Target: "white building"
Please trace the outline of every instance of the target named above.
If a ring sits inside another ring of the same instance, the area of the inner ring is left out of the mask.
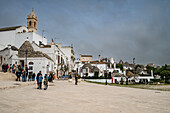
[[[27,64],[28,66],[33,65],[35,65],[30,68],[31,69],[37,74],[38,70],[42,70],[43,74],[44,74],[51,71],[55,73],[56,73],[57,77],[63,75],[64,73],[67,74],[73,70],[74,66],[74,61],[75,57],[73,47],[62,47],[61,44],[56,44],[53,42],[49,44],[47,43],[47,39],[38,34],[37,33],[37,18],[34,12],[32,11],[27,17],[27,27],[23,26],[8,27],[4,28],[0,28],[0,55],[1,65],[4,63],[11,64],[15,64],[20,65],[18,64],[25,66],[26,63],[24,55],[20,56],[18,56],[23,45],[24,44],[29,42],[31,44],[27,44],[30,46],[27,50],[31,49],[33,52],[33,56],[28,56],[28,60]],[[67,71],[63,71],[64,67],[68,67],[70,69]]]
[[[61,49],[65,54],[67,56],[68,60],[69,72],[71,72],[75,69],[74,68],[75,63],[74,65],[75,58],[75,54],[73,48],[73,46],[62,46]]]
[[[46,54],[41,52],[42,51],[35,51],[34,48],[33,48],[31,43],[28,40],[24,42],[18,50],[17,48],[13,46],[9,46],[6,48],[0,51],[0,53],[2,60],[3,63],[10,64],[20,65],[24,67],[26,65],[28,65],[29,71],[30,72],[37,73],[41,70],[43,75],[51,71],[52,71],[52,67],[54,64],[53,60]],[[27,50],[27,54],[26,56],[26,52]],[[27,55],[27,59],[26,61],[26,57]]]
[[[92,61],[92,56],[90,55],[80,55],[80,59],[79,57],[80,61],[78,62],[76,62],[75,67],[75,69],[81,77],[86,76],[95,76],[95,74],[98,74],[99,78],[100,76],[104,76],[104,75],[106,72],[107,70],[107,73],[111,75],[114,71],[116,71],[121,74],[123,74],[125,73],[121,71],[120,68],[116,68],[116,64],[114,59],[112,58],[109,59],[109,62],[108,62],[101,60],[101,56],[99,54],[99,59],[96,61]]]
[[[37,44],[39,45],[39,43],[43,43],[45,46],[47,43],[47,39],[43,37],[36,33],[37,29],[37,17],[36,17],[34,12],[33,11],[28,15],[27,22],[27,27],[23,26],[8,27],[4,28],[0,28],[0,50],[4,49],[5,48],[9,45],[12,45],[18,48],[24,43],[28,36],[29,41],[32,43],[33,41]],[[34,24],[36,25],[33,25]]]

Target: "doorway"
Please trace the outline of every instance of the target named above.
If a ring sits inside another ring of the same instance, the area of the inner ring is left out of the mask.
[[[24,60],[20,60],[20,65],[24,67]]]

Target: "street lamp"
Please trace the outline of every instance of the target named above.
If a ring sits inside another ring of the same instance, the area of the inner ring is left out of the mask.
[[[105,58],[106,62],[106,83],[105,83],[107,86],[107,58]]]
[[[27,57],[28,51],[26,47],[25,56],[25,74],[24,81],[26,81],[27,75],[28,74],[27,71],[28,67],[27,69]]]

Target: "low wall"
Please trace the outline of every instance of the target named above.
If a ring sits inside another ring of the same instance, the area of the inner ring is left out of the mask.
[[[87,81],[97,82],[104,83],[106,82],[106,79],[84,79]],[[112,79],[107,79],[107,83],[112,83]]]

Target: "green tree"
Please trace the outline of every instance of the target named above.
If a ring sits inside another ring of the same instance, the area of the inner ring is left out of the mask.
[[[98,78],[99,72],[95,72],[94,75],[94,77]]]
[[[121,69],[122,71],[123,69],[123,64],[116,64],[116,67]]]
[[[128,85],[128,78],[126,78],[126,85]]]
[[[150,76],[151,72],[152,69],[153,71],[154,76],[155,75],[159,73],[158,72],[157,68],[155,68],[151,66],[146,65],[148,66],[146,66],[147,70],[147,72]]]
[[[164,80],[164,76],[165,78],[166,83],[170,83],[170,65],[165,64],[165,66],[162,66],[158,71],[159,76],[160,75],[162,80]]]
[[[68,68],[65,64],[63,68],[63,65],[60,70],[64,72],[64,76],[65,74],[68,70]]]
[[[120,83],[122,85],[123,85],[123,81],[124,82],[122,77]]]
[[[170,78],[170,71],[166,70],[162,71],[160,74],[162,79],[164,79],[164,76],[166,80],[169,80]]]

